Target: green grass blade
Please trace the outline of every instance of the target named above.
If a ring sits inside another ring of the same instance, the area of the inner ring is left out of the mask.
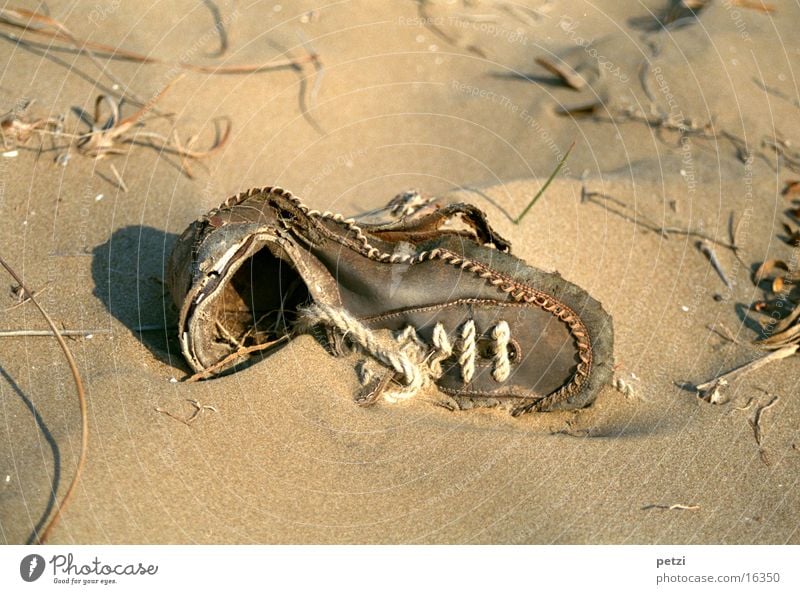
[[[553,180],[559,173],[575,145],[575,142],[573,142],[561,159],[554,170],[546,181],[519,216],[513,220],[514,224],[519,224],[529,211],[543,194]]]

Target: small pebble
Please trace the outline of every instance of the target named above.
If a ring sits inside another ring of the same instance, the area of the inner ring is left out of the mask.
[[[687,312],[689,312],[689,307],[685,306],[681,306],[682,311]]]
[[[6,158],[13,158],[17,157],[19,153],[18,150],[9,150],[11,151],[6,151],[2,153],[2,156]]]
[[[170,383],[178,383],[178,381],[175,377],[171,377],[169,380]]]
[[[100,193],[102,194],[98,194],[95,198],[95,201],[100,201],[104,198],[104,194]]]

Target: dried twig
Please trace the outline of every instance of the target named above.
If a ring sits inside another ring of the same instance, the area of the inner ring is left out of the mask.
[[[540,57],[535,59],[536,63],[561,80],[563,84],[577,91],[582,90],[586,85],[586,81],[574,70],[562,60],[557,58],[553,60]]]
[[[632,108],[618,108],[609,116],[598,114],[594,119],[600,122],[618,124],[625,121],[643,123],[652,128],[662,130],[667,130],[678,132],[683,136],[689,136],[715,140],[719,135],[715,132],[712,124],[708,123],[700,125],[687,118],[677,119],[674,115],[658,111],[653,106],[649,115],[640,110]]]
[[[206,368],[185,379],[185,382],[190,383],[204,378],[220,369],[224,368],[233,361],[246,355],[256,352],[266,350],[279,344],[288,341],[289,336],[282,336],[281,338],[265,343],[253,345],[248,347],[240,348],[227,356],[217,363]]]
[[[193,159],[198,160],[206,158],[214,154],[222,148],[227,142],[229,138],[231,130],[231,123],[228,117],[215,119],[215,139],[210,148],[202,151],[196,150],[192,148],[197,139],[197,135],[190,137],[184,145],[179,140],[175,143],[174,136],[172,142],[167,138],[160,134],[147,132],[138,132],[133,140],[140,138],[152,139],[160,141],[162,145],[151,145],[166,152]],[[225,122],[224,128],[220,131],[218,124],[221,120]]]
[[[561,435],[578,438],[587,438],[592,437],[591,429],[578,429],[564,428],[557,430],[551,431],[550,435],[554,436],[557,435]]]
[[[27,303],[31,300],[31,296],[27,295],[25,291],[19,286],[14,292],[17,298],[17,303],[4,309],[3,312],[8,312],[13,310]],[[49,289],[49,285],[45,284],[42,288],[33,292],[32,296],[37,297]]]
[[[163,64],[189,71],[211,74],[248,74],[297,66],[314,61],[318,56],[308,55],[303,57],[274,59],[262,63],[224,66],[224,65],[207,66],[184,62],[173,63],[168,61],[126,50],[122,48],[81,39],[66,34],[62,25],[49,17],[23,9],[0,9],[0,23],[22,29],[24,33],[39,35],[51,39],[66,40],[74,45],[77,53],[97,59],[95,52],[101,52],[111,58],[146,64]],[[28,14],[29,18],[47,26],[49,28],[34,28],[26,23],[21,23]],[[120,81],[114,80],[122,88],[126,87]],[[140,105],[145,103],[137,99]],[[99,68],[103,65],[98,60]]]
[[[743,266],[748,267],[740,255],[741,246],[739,246],[737,240],[739,229],[745,217],[741,217],[734,225],[735,217],[734,211],[731,211],[728,222],[728,230],[730,243],[733,247],[731,248],[736,258]]]
[[[707,325],[707,330],[708,329],[724,339],[730,342],[738,345],[742,345],[742,344],[725,325],[720,322],[716,325]],[[721,328],[720,331],[717,327]]]
[[[79,456],[74,476],[61,502],[56,504],[56,510],[41,534],[36,535],[36,544],[45,544],[52,531],[58,523],[64,510],[71,500],[74,490],[80,478],[85,462],[88,449],[88,420],[87,405],[82,381],[74,358],[61,333],[52,319],[35,298],[33,292],[29,291],[17,273],[0,256],[0,264],[9,273],[28,296],[44,318],[56,339],[66,359],[75,383],[81,418],[81,443]]]
[[[195,408],[192,414],[186,419],[181,418],[167,410],[159,407],[154,407],[155,411],[165,415],[182,423],[190,427],[199,415],[203,414],[206,411],[211,411],[217,413],[219,412],[217,408],[211,405],[204,405],[195,399],[186,399],[186,401],[191,403]]]
[[[800,345],[790,345],[771,352],[755,360],[734,369],[710,381],[696,386],[695,388],[701,397],[705,395],[708,391],[717,388],[721,379],[729,383],[738,377],[756,370],[773,361],[779,360],[793,355],[797,352]]]
[[[779,396],[775,395],[766,405],[756,408],[756,410],[752,420],[748,420],[754,432],[754,437],[757,445],[761,446],[763,439],[763,435],[761,427],[761,422],[764,412],[768,410],[776,404],[780,400]]]
[[[57,335],[51,330],[0,330],[0,337],[51,337]],[[84,337],[96,334],[108,334],[108,330],[59,330],[58,333],[62,336],[82,336]]]
[[[698,505],[674,504],[670,505],[658,504],[650,504],[640,508],[643,510],[657,509],[671,511],[676,510],[697,511],[702,508]]]
[[[734,250],[738,247],[732,244],[715,238],[701,231],[673,226],[663,226],[650,221],[635,209],[622,201],[609,195],[598,192],[588,191],[584,188],[582,190],[582,201],[595,203],[615,215],[631,223],[653,232],[657,233],[668,239],[670,234],[682,235],[702,239],[728,249]],[[614,202],[622,207],[633,211],[634,216],[630,216],[625,213],[610,207],[605,203],[609,201]],[[603,199],[604,201],[597,200],[598,197]]]
[[[772,149],[786,167],[796,172],[800,172],[800,153],[796,152],[792,147],[792,143],[783,139],[775,137],[774,138],[766,137],[762,141],[762,145]]]
[[[649,59],[645,58],[641,62],[639,70],[639,77],[640,83],[648,99],[652,102],[656,101],[655,95],[650,87],[649,80],[649,74],[651,66],[651,63]]]
[[[298,36],[302,43],[306,52],[315,57],[311,62],[315,70],[313,83],[309,86],[304,79],[301,83],[300,104],[301,113],[308,123],[320,134],[324,136],[328,134],[317,120],[312,116],[311,111],[317,106],[317,98],[325,73],[324,65],[308,39],[302,32],[298,32]]]
[[[733,286],[724,271],[721,264],[718,259],[716,254],[713,249],[706,240],[700,240],[695,244],[698,248],[709,260],[712,266],[729,290],[733,290]]]
[[[217,32],[219,36],[219,49],[208,56],[212,57],[221,57],[229,50],[229,41],[228,36],[222,16],[218,6],[211,0],[203,0],[203,2],[211,13],[214,23],[214,28]]]
[[[583,117],[595,114],[604,104],[603,99],[593,98],[588,98],[575,103],[567,104],[561,103],[555,106],[554,111],[559,116],[574,118]]]
[[[110,164],[110,168],[115,178],[123,192],[126,193],[128,192],[128,188],[123,179],[121,175],[118,171],[114,164]]]
[[[81,136],[78,146],[81,151],[91,156],[98,158],[111,153],[119,153],[123,151],[115,147],[115,142],[125,134],[135,125],[158,103],[174,84],[179,81],[182,75],[168,83],[142,107],[133,114],[125,118],[121,119],[119,104],[105,95],[100,95],[95,99],[94,119],[89,132]],[[101,107],[104,103],[110,108],[110,117],[104,121],[101,112]]]
[[[41,34],[49,32],[52,37],[67,41],[72,44],[77,52],[87,56],[99,70],[105,76],[119,89],[121,97],[126,95],[136,103],[142,105],[143,101],[130,91],[126,93],[122,90],[128,87],[118,78],[96,57],[88,43],[75,37],[62,23],[46,15],[22,8],[0,8],[0,22],[19,28],[26,32]],[[31,23],[35,23],[45,29],[32,27]]]
[[[145,105],[129,117],[120,118],[120,105],[114,100],[105,95],[97,96],[93,118],[90,122],[91,128],[87,133],[77,135],[62,133],[60,129],[52,130],[52,124],[43,127],[29,126],[30,135],[9,135],[17,141],[27,140],[31,134],[50,134],[67,140],[71,143],[76,142],[79,152],[97,158],[126,152],[119,145],[126,144],[139,144],[152,147],[164,152],[179,156],[185,173],[192,178],[189,160],[199,160],[209,157],[225,146],[232,130],[229,118],[214,118],[215,138],[211,147],[205,150],[197,150],[193,148],[199,135],[190,136],[185,144],[180,141],[177,130],[173,130],[173,140],[158,133],[133,129],[164,95],[180,77],[167,85]],[[3,130],[18,131],[25,122],[17,118],[3,120]],[[128,188],[115,166],[111,164],[111,170],[120,189],[127,192]],[[102,114],[100,108],[105,105],[110,112],[106,119]],[[89,121],[89,116],[84,116],[85,120]]]
[[[758,346],[768,349],[781,349],[800,345],[800,323],[797,323],[800,318],[800,304],[797,304],[789,315],[776,325],[771,334],[766,338],[756,341]]]
[[[764,81],[756,77],[753,77],[753,82],[763,90],[769,94],[773,95],[785,101],[790,103],[796,107],[800,109],[800,102],[796,99],[791,97],[785,93],[774,87],[766,85]]]

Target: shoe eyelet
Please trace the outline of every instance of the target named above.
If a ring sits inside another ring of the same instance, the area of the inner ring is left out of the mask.
[[[494,347],[494,343],[489,337],[481,337],[477,342],[477,353],[478,357],[484,360],[493,360],[495,355]],[[507,347],[509,359],[509,361],[513,364],[520,362],[522,357],[521,348],[518,342],[512,337]]]
[[[477,341],[477,352],[478,356],[482,359],[491,360],[494,356],[494,345],[490,339],[482,338]]]

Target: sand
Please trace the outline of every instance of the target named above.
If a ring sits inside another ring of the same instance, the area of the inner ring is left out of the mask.
[[[323,58],[324,75],[315,87],[311,68],[234,75],[186,74],[158,105],[174,115],[182,139],[202,130],[199,146],[212,142],[213,118],[230,117],[232,135],[222,151],[194,166],[189,180],[176,158],[142,145],[97,162],[73,150],[66,167],[53,162],[62,151],[33,139],[0,162],[0,252],[41,295],[41,303],[63,327],[92,333],[69,341],[87,388],[91,437],[85,473],[51,543],[800,543],[799,358],[792,357],[735,380],[721,406],[705,402],[682,384],[702,382],[763,354],[749,343],[760,334],[748,306],[765,294],[751,282],[752,269],[766,258],[793,259],[793,249],[780,239],[788,201],[779,194],[786,180],[799,176],[762,141],[773,138],[800,139],[796,83],[798,6],[778,1],[771,15],[718,1],[666,31],[653,18],[667,2],[603,2],[429,2],[421,13],[414,2],[344,2],[321,8],[312,2],[219,4],[230,48],[221,59],[211,13],[202,2],[82,2],[49,8],[77,36],[174,61],[235,65],[304,53],[302,38]],[[307,335],[261,362],[226,378],[191,384],[174,335],[175,312],[164,292],[162,268],[177,234],[198,215],[239,190],[281,184],[315,207],[351,214],[379,206],[407,187],[479,204],[526,262],[558,272],[590,291],[615,318],[617,374],[633,391],[603,390],[594,406],[579,412],[512,416],[493,409],[452,412],[432,404],[433,394],[399,405],[355,406],[354,357],[335,359]],[[53,338],[1,337],[0,350],[0,543],[26,543],[74,475],[79,445],[79,414],[69,371]],[[91,110],[105,80],[87,58],[44,44],[21,47],[5,37],[0,92],[4,111],[28,97],[37,116],[67,114],[66,128],[86,129],[69,110]],[[142,97],[150,97],[177,74],[171,65],[110,61],[112,72]],[[699,236],[648,231],[648,226],[686,229],[726,243],[730,213],[739,224],[740,263],[729,248],[712,244],[733,288],[729,291],[695,244]],[[536,57],[562,58],[588,82],[582,92],[567,88],[534,61]],[[512,223],[574,140],[576,144],[564,170],[519,226]],[[2,330],[47,328],[30,303],[2,313]],[[690,136],[656,126],[660,112],[690,122]],[[779,401],[762,415],[760,446],[748,421],[777,394]],[[189,418],[193,400],[205,407],[190,427],[154,409]],[[594,114],[557,115],[554,109],[596,103]],[[735,345],[707,329],[721,321],[741,342]],[[143,129],[169,134],[170,121],[153,117]],[[698,136],[709,124],[729,137]],[[111,163],[120,171],[128,191],[115,184]],[[5,289],[0,306],[15,304]]]

